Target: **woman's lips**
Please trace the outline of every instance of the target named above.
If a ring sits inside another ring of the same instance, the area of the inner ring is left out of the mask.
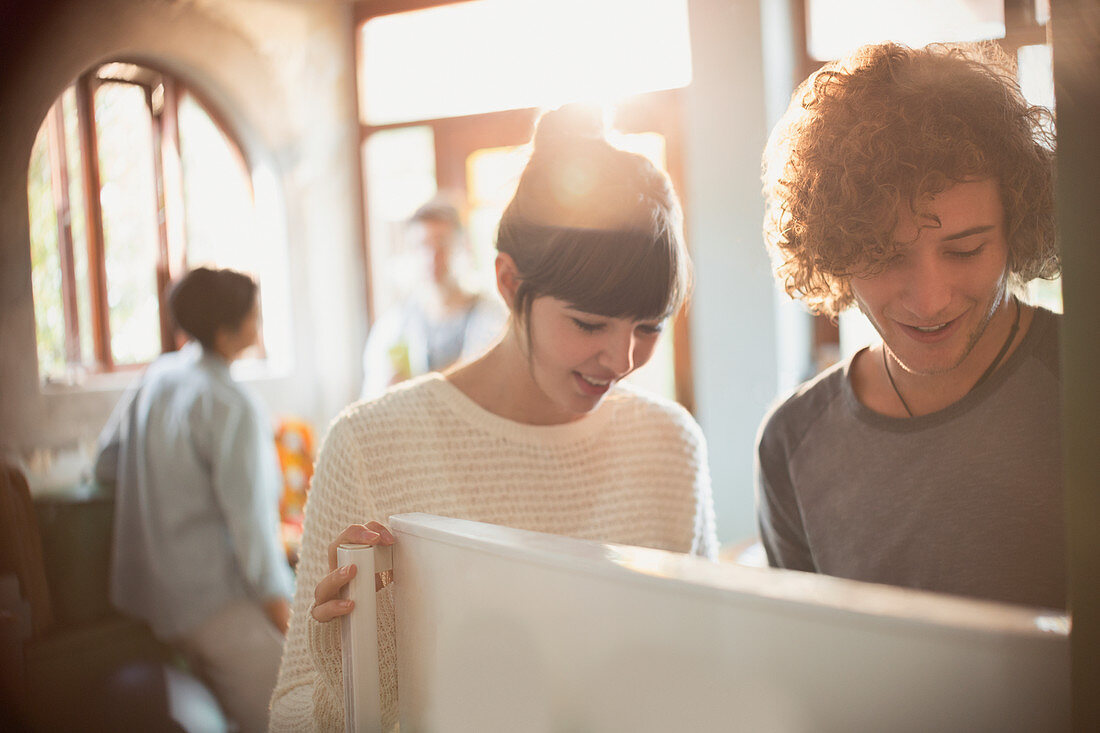
[[[609,378],[601,380],[594,377],[587,377],[579,372],[574,372],[574,377],[582,392],[588,395],[597,396],[605,394],[609,389],[614,380]]]

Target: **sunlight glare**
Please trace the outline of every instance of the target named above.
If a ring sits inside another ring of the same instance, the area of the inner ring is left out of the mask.
[[[254,194],[254,214],[252,218],[257,240],[261,244],[253,261],[255,273],[262,284],[260,293],[264,325],[263,333],[268,373],[273,374],[290,374],[293,369],[293,347],[289,325],[293,323],[293,297],[289,278],[290,268],[285,227],[279,224],[285,220],[285,207],[279,178],[272,165],[266,161],[259,161],[253,169],[251,181]]]
[[[907,0],[807,0],[807,19],[810,55],[817,60],[839,59],[864,44],[892,41],[919,48],[932,42],[967,42],[1001,38],[1005,32],[1004,3],[1000,0],[924,0],[918,3]]]
[[[531,107],[555,107],[573,101],[605,103],[638,93],[685,86],[692,78],[686,0],[651,0],[643,5],[631,0],[560,0],[552,4],[537,0],[476,0],[464,3],[378,17],[361,27],[360,99],[365,122],[373,125]]]

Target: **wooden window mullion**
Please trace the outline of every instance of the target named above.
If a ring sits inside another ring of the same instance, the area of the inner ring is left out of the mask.
[[[81,363],[80,334],[70,206],[68,168],[62,103],[60,97],[51,108],[48,114],[48,138],[50,149],[51,185],[58,227],[58,245],[65,333],[65,344],[66,360],[69,365],[76,365]]]
[[[184,88],[177,80],[163,76],[164,102],[161,114],[161,126],[162,140],[160,149],[163,166],[164,199],[167,239],[167,273],[170,279],[181,277],[187,270],[186,235],[186,214],[184,196],[183,165],[182,161],[178,111],[180,99],[184,93]],[[234,141],[234,150],[239,154]]]
[[[110,331],[105,260],[105,244],[100,193],[101,188],[94,106],[94,92],[96,81],[93,73],[89,72],[80,76],[75,85],[79,134],[82,148],[82,178],[87,222],[86,231],[88,256],[90,305],[94,355],[97,367],[104,372],[114,369]]]
[[[162,353],[175,349],[174,330],[167,303],[167,292],[171,279],[169,264],[170,260],[168,241],[166,201],[163,152],[164,129],[163,109],[155,110],[152,97],[153,89],[145,86],[145,98],[151,126],[154,187],[154,198],[152,202],[157,213],[157,227],[158,237],[155,271]]]

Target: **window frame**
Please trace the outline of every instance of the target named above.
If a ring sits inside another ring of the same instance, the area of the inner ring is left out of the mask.
[[[57,219],[58,243],[65,336],[65,363],[93,375],[132,372],[145,367],[148,363],[117,363],[112,352],[103,212],[100,197],[102,186],[95,111],[95,93],[102,84],[133,84],[142,90],[151,127],[154,190],[157,221],[156,257],[154,271],[158,310],[160,353],[176,350],[179,345],[167,300],[170,283],[187,271],[186,213],[178,111],[181,100],[190,95],[221,133],[240,166],[250,194],[254,198],[250,163],[239,140],[216,108],[204,95],[177,77],[143,61],[112,59],[89,68],[56,97],[46,116],[52,194]],[[69,88],[74,89],[77,144],[80,149],[80,184],[84,201],[85,239],[88,273],[87,318],[92,330],[90,363],[85,361],[81,352],[80,300],[75,269],[75,248],[81,245],[74,240],[71,221],[69,158],[64,130],[63,102]],[[54,383],[53,376],[39,372],[39,383]]]

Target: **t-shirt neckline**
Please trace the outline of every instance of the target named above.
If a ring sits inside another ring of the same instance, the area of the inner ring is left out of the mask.
[[[910,432],[937,426],[949,421],[981,404],[1006,381],[1033,352],[1037,344],[1053,320],[1053,314],[1042,308],[1035,308],[1032,322],[1017,348],[1007,357],[1000,367],[993,372],[985,382],[969,392],[959,400],[935,412],[911,418],[890,417],[877,412],[864,405],[855,394],[851,378],[851,369],[857,357],[870,347],[863,347],[844,364],[843,392],[846,403],[858,419],[873,426],[897,432]]]

